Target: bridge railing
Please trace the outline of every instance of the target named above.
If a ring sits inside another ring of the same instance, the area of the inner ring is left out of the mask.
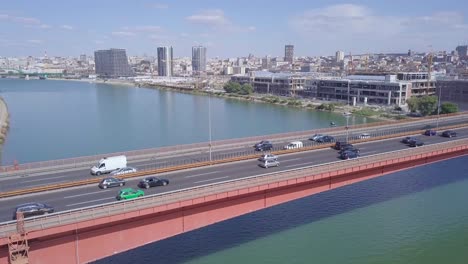
[[[407,161],[412,158],[421,158],[428,157],[441,151],[446,152],[456,150],[463,150],[468,149],[468,139],[462,139],[409,149],[408,149],[367,156],[352,160],[331,162],[326,164],[317,165],[275,173],[267,173],[236,180],[233,180],[163,193],[144,197],[138,199],[120,202],[114,202],[56,213],[44,216],[31,218],[25,221],[25,227],[27,231],[41,230],[60,225],[71,224],[102,217],[116,215],[143,209],[152,208],[210,196],[231,191],[267,185],[272,183],[301,178],[306,178],[309,180],[319,179],[320,175],[329,172],[336,172],[345,170],[350,172],[382,166],[399,162]],[[0,223],[0,237],[5,237],[15,232],[17,224],[13,221]]]
[[[194,152],[192,151],[208,152],[209,142],[203,142],[197,143],[162,147],[130,151],[119,152],[64,159],[36,162],[22,164],[16,163],[12,165],[0,166],[0,174],[3,172],[10,172],[9,174],[21,173],[21,171],[47,169],[55,167],[66,168],[77,168],[85,166],[91,166],[97,163],[101,158],[111,156],[122,155],[126,155],[130,161],[140,158],[145,158],[154,159],[162,157],[170,153],[175,155],[180,154]],[[312,130],[283,133],[264,136],[258,136],[242,138],[213,141],[212,144],[213,151],[224,147],[243,146],[267,139],[275,143],[281,140],[290,140],[303,138],[307,138],[314,134],[338,133],[342,135],[346,133],[345,127],[332,127]],[[392,127],[401,131],[402,125],[407,124],[413,125],[424,124],[429,121],[433,121],[437,118],[432,116],[419,119],[417,121],[411,120],[388,121],[357,125],[350,127],[350,133],[356,133],[366,131],[372,128],[377,129],[381,127],[392,128]],[[454,119],[465,118],[468,113],[459,113],[455,114],[444,115],[443,121]],[[165,163],[158,167],[171,166],[175,166],[185,164],[190,161],[181,160],[171,164]]]

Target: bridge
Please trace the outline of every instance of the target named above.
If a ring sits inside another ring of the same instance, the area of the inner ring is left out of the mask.
[[[84,263],[227,219],[316,193],[336,188],[396,171],[467,154],[468,129],[464,128],[468,123],[465,115],[446,116],[440,120],[426,119],[411,123],[385,124],[363,127],[355,127],[343,133],[344,128],[334,128],[321,131],[341,137],[356,138],[354,134],[371,131],[372,139],[357,142],[363,157],[349,161],[338,161],[336,152],[329,149],[330,144],[310,144],[305,147],[308,151],[284,153],[281,157],[281,167],[266,171],[256,166],[255,155],[240,151],[247,144],[251,150],[251,141],[260,138],[252,138],[214,144],[214,158],[210,161],[204,161],[199,156],[206,155],[205,150],[188,151],[189,147],[169,149],[167,153],[177,153],[176,158],[165,154],[166,163],[181,156],[199,155],[196,162],[157,168],[150,166],[148,173],[172,167],[186,168],[166,173],[165,177],[171,178],[171,184],[161,193],[161,189],[153,188],[145,198],[124,202],[113,202],[116,190],[98,191],[95,185],[84,185],[80,187],[25,195],[13,194],[0,200],[0,238],[0,263],[8,263],[9,251],[27,255],[32,263]],[[83,158],[75,163],[58,162],[52,167],[60,171],[50,172],[52,164],[34,165],[18,165],[17,170],[4,170],[2,182],[7,183],[13,178],[27,177],[32,184],[49,180],[54,175],[81,175],[81,167],[88,162]],[[440,137],[422,137],[427,146],[411,149],[399,142],[403,135],[420,134],[423,127],[431,126],[435,121],[442,127],[459,127],[457,139],[448,139]],[[32,201],[50,201],[57,209],[58,213],[17,222],[8,221],[16,204],[27,202]],[[271,135],[278,146],[293,138],[310,135],[308,131],[294,134]],[[218,165],[188,169],[191,165],[202,162],[210,164],[224,160],[229,160]],[[134,161],[148,163],[148,158],[142,159],[148,150],[133,154]],[[110,246],[105,249],[93,246],[104,242]],[[130,176],[127,185],[136,185],[136,179]],[[7,186],[6,194],[16,188]],[[20,173],[36,171],[37,175]],[[192,145],[193,149],[206,147]],[[60,254],[67,259],[59,259]],[[86,175],[90,172],[87,166]]]
[[[25,77],[27,76],[34,77],[32,76],[41,77],[60,77],[64,75],[61,73],[57,73],[37,72],[27,72],[20,69],[8,68],[0,68],[0,76],[4,77],[11,76]]]

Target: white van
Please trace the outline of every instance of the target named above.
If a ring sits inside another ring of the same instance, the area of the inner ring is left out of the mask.
[[[301,148],[303,147],[303,143],[300,141],[292,141],[294,142],[290,142],[288,145],[284,146],[284,149],[294,149]]]
[[[97,165],[92,167],[91,170],[91,174],[94,175],[100,175],[106,173],[122,168],[127,167],[127,160],[125,155],[119,155],[121,156],[106,157],[101,159]]]

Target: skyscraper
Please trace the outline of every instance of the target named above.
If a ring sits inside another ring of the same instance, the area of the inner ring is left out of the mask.
[[[336,62],[342,62],[344,59],[344,52],[342,51],[337,51],[336,54]]]
[[[194,74],[206,71],[206,47],[200,46],[195,46],[193,47],[192,48],[192,69]]]
[[[461,58],[459,59],[463,59],[468,58],[468,46],[466,45],[460,45],[462,46],[457,46],[456,49],[457,52],[459,57]]]
[[[285,45],[285,55],[284,60],[290,63],[291,64],[293,63],[294,57],[294,45]]]
[[[128,77],[134,74],[129,66],[127,57],[125,49],[110,49],[108,50],[99,50],[94,52],[95,58],[95,71],[98,76],[111,78],[122,77]]]
[[[158,47],[157,49],[158,65],[158,75],[161,76],[166,76],[168,77],[173,76],[173,48],[170,46],[164,46],[162,47]]]

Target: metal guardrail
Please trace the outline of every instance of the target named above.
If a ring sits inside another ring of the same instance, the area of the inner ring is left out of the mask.
[[[377,164],[375,167],[382,166],[390,163],[408,161],[408,157],[420,156],[421,157],[428,156],[435,152],[439,153],[442,150],[463,150],[468,149],[468,139],[461,139],[415,148],[395,151],[363,157],[356,159],[344,161],[337,161],[325,164],[311,166],[280,172],[257,175],[241,179],[210,184],[143,197],[138,199],[120,202],[114,202],[56,213],[44,216],[36,217],[25,220],[25,227],[28,231],[41,230],[56,226],[75,223],[113,215],[121,214],[147,208],[190,200],[191,199],[203,197],[236,190],[269,184],[282,181],[304,177],[314,177],[326,172],[341,171],[345,169],[361,168]],[[16,221],[8,221],[0,224],[0,238],[5,237],[16,232]]]
[[[208,150],[208,142],[197,143],[146,149],[87,156],[65,159],[54,160],[10,165],[4,166],[0,166],[0,173],[3,172],[27,170],[54,167],[64,167],[75,168],[79,166],[89,166],[95,163],[103,157],[107,156],[126,155],[131,161],[133,157],[144,156],[152,157],[155,156],[160,156],[165,153],[181,153],[198,150]],[[214,149],[221,146],[240,145],[259,141],[268,138],[272,141],[283,139],[302,137],[306,137],[314,134],[338,132],[344,131],[344,127],[334,127],[330,128],[326,128],[304,131],[293,132],[261,136],[213,141],[212,145]],[[400,127],[401,125],[425,123],[429,120],[436,120],[437,116],[430,116],[417,119],[406,119],[395,121],[387,121],[356,125],[351,127],[350,130],[355,130],[392,126]],[[441,115],[441,120],[444,121],[448,119],[456,119],[468,115],[468,113],[461,112],[453,114]]]
[[[246,153],[242,152],[236,153],[237,155],[221,155],[219,159],[213,159],[212,161],[206,160],[169,167],[159,168],[152,168],[119,176],[117,178],[127,179],[156,174],[171,172],[180,170],[197,168],[210,165],[213,165],[258,158],[259,152],[251,151]],[[4,192],[0,192],[0,198],[12,197],[15,196],[54,190],[62,189],[99,183],[103,178],[94,178],[92,179],[82,180],[42,186]],[[414,134],[415,133],[421,133],[425,130],[419,130],[392,134],[391,131],[382,132],[382,135],[373,135],[373,137],[366,139],[351,139],[349,143],[361,143],[381,140],[401,137]],[[270,152],[278,155],[281,154],[287,154],[328,148],[334,145],[334,143],[318,143],[306,142],[305,146],[301,148],[287,150],[281,149],[276,149]],[[464,124],[462,125],[458,125],[443,127],[440,129],[453,129],[468,126],[468,124]]]

